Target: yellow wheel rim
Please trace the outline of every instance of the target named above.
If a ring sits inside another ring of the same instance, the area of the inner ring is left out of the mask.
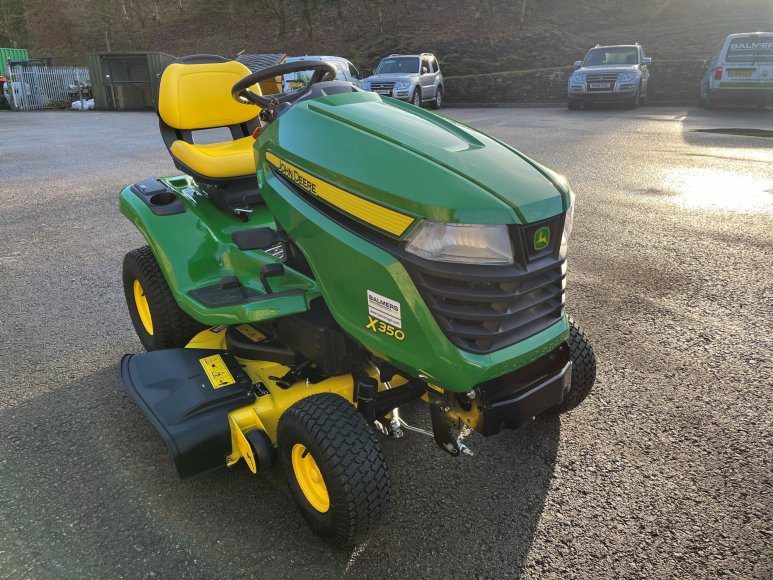
[[[134,298],[136,307],[142,324],[147,333],[152,336],[153,334],[153,325],[148,301],[141,284],[139,280],[135,279],[133,285]]]
[[[293,471],[300,488],[306,498],[314,509],[322,513],[328,512],[330,505],[330,500],[324,480],[316,462],[310,452],[306,449],[304,445],[298,443],[293,446],[291,454]]]

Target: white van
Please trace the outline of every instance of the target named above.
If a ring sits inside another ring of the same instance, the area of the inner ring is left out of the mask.
[[[709,109],[721,104],[756,104],[760,109],[773,104],[773,32],[734,33],[728,36],[706,64],[706,70],[701,80],[700,103]]]

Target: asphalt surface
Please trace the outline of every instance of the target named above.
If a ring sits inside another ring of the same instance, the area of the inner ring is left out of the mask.
[[[445,110],[446,114],[493,134],[570,177],[579,200],[570,250],[568,309],[592,338],[598,358],[598,379],[591,397],[573,413],[488,439],[473,438],[474,459],[452,459],[419,434],[382,442],[392,471],[394,496],[390,516],[366,543],[349,552],[331,549],[311,532],[293,505],[280,469],[255,479],[243,466],[180,482],[164,444],[123,391],[117,369],[122,354],[142,350],[131,328],[121,288],[122,255],[144,241],[116,209],[120,187],[145,176],[174,173],[151,113],[0,113],[0,578],[302,578],[375,577],[434,578],[773,577],[773,287],[773,138],[696,133],[695,128],[773,128],[773,114],[755,111],[705,112],[694,108],[647,108],[637,110],[489,109]],[[419,406],[406,416],[426,426],[426,412]]]

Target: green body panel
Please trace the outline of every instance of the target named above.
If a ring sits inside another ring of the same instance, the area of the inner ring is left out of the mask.
[[[292,110],[267,128],[258,143],[271,143],[270,150],[279,157],[323,179],[387,207],[415,216],[444,222],[481,224],[528,223],[557,215],[565,211],[568,196],[541,166],[494,139],[456,122],[393,99],[383,99],[371,92],[334,95],[296,104]]]
[[[444,335],[403,266],[391,255],[335,223],[300,198],[272,173],[263,171],[261,175],[261,189],[276,218],[307,258],[327,304],[336,320],[349,335],[376,355],[408,373],[451,391],[466,392],[477,384],[517,369],[548,353],[567,339],[569,328],[566,319],[527,340],[487,355],[469,353],[454,346]],[[367,289],[401,303],[403,340],[369,329]]]
[[[457,223],[528,223],[553,217],[566,210],[569,194],[560,177],[505,145],[470,128],[409,105],[369,93],[338,94],[300,103],[265,129],[256,143],[258,179],[263,197],[278,222],[306,257],[329,309],[342,328],[360,344],[407,373],[455,392],[466,392],[478,383],[512,372],[553,350],[568,337],[568,323],[565,319],[530,338],[489,354],[475,354],[459,349],[447,339],[402,264],[394,256],[327,218],[275,175],[265,158],[268,151],[316,176],[378,204],[417,217]],[[369,327],[368,290],[400,303],[402,341],[392,334]]]
[[[232,233],[239,230],[265,226],[275,228],[273,217],[266,206],[257,207],[248,224],[219,210],[203,197],[187,177],[163,180],[178,193],[186,208],[184,213],[165,216],[156,215],[128,186],[120,193],[120,210],[146,238],[154,253],[176,300],[182,309],[203,324],[215,325],[260,321],[302,312],[308,310],[310,301],[320,295],[315,281],[289,268],[284,276],[271,278],[271,286],[275,293],[295,289],[303,289],[301,293],[230,306],[207,308],[187,294],[192,290],[217,284],[223,276],[237,276],[244,287],[265,294],[259,275],[261,266],[278,261],[268,254],[259,250],[240,251],[231,240]]]

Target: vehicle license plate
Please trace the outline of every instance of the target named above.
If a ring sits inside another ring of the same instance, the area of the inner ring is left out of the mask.
[[[729,69],[728,72],[729,76],[734,77],[750,77],[753,75],[754,69]]]
[[[589,89],[608,90],[612,88],[612,83],[590,83],[589,85]]]
[[[388,89],[378,89],[374,91],[375,93],[382,95],[390,95],[392,91]]]
[[[289,87],[294,89],[299,88],[304,86],[304,83],[301,81],[288,81],[288,85]]]

